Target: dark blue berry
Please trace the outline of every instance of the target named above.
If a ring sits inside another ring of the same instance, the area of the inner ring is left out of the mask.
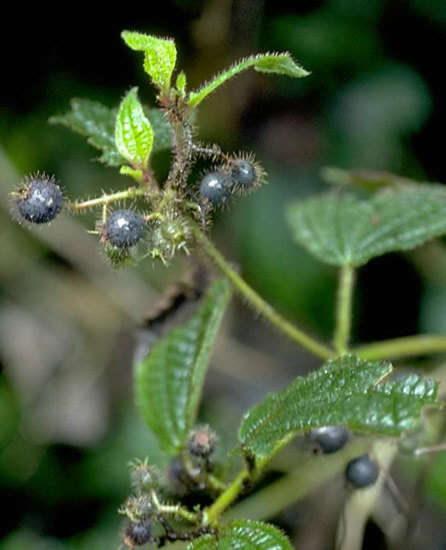
[[[202,179],[200,185],[200,195],[208,200],[215,205],[218,206],[222,204],[228,195],[230,181],[227,175],[224,172],[214,171],[206,174]]]
[[[141,546],[149,542],[153,542],[152,531],[152,523],[149,521],[133,522],[129,521],[127,524],[123,534],[122,539],[125,545],[131,548],[135,546]]]
[[[363,455],[351,460],[347,465],[345,473],[346,479],[356,488],[364,488],[374,484],[378,477],[379,473],[378,465],[367,455]]]
[[[44,176],[37,176],[27,180],[23,188],[19,191],[20,196],[17,200],[17,205],[20,215],[29,222],[38,224],[47,223],[54,219],[62,209],[63,202],[63,198],[61,190],[57,184],[51,179]]]
[[[348,429],[344,426],[325,426],[311,430],[308,434],[308,439],[313,443],[325,454],[333,453],[344,447],[349,437]]]
[[[127,248],[136,244],[143,236],[145,225],[143,218],[135,211],[127,209],[113,211],[107,219],[105,227],[105,236],[107,240],[112,246],[120,248]]]
[[[249,188],[256,182],[257,175],[255,167],[252,162],[244,159],[238,159],[233,162],[231,174],[232,180],[235,184],[243,188]]]

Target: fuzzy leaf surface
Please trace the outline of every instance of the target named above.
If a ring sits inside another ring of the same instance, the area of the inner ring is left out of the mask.
[[[202,86],[199,90],[191,92],[189,98],[189,105],[195,107],[212,92],[231,78],[247,69],[252,68],[259,72],[283,75],[295,78],[301,78],[309,75],[309,73],[295,62],[289,53],[267,53],[248,57],[240,61],[235,63],[230,67],[217,75],[207,83]]]
[[[204,381],[211,355],[213,344],[231,295],[231,289],[227,280],[221,279],[212,285],[199,308],[186,324],[174,329],[156,343],[147,356],[136,367],[136,394],[144,420],[157,436],[163,449],[173,455],[177,454],[183,446],[190,430],[195,424]]]
[[[258,521],[241,520],[232,522],[220,530],[218,537],[211,535],[206,535],[197,539],[188,545],[187,550],[292,550],[293,547],[287,537],[278,529],[272,525]]]
[[[111,109],[98,102],[87,99],[83,99],[73,98],[70,103],[71,111],[61,115],[51,117],[49,121],[53,124],[60,124],[86,137],[89,144],[103,152],[99,160],[109,166],[120,166],[124,161],[116,147],[114,136],[114,131],[117,109]]]
[[[81,135],[86,137],[89,144],[103,152],[98,160],[106,165],[114,167],[122,165],[125,161],[115,145],[115,127],[117,112],[117,108],[110,108],[98,102],[87,99],[73,98],[70,103],[71,110],[64,114],[51,117],[49,123],[62,125]],[[160,108],[148,109],[144,108],[144,112],[151,123],[155,134],[153,148],[153,152],[169,149],[171,145],[171,137],[170,126]]]
[[[144,169],[147,165],[153,147],[154,133],[150,122],[145,115],[143,108],[137,96],[137,88],[135,87],[128,92],[122,101],[117,114],[115,130],[115,138],[117,149],[130,165],[136,168]]]
[[[433,238],[446,234],[446,188],[440,185],[405,185],[398,189],[387,189],[379,192],[367,200],[361,200],[352,195],[336,194],[327,194],[291,204],[286,214],[294,239],[320,260],[330,264],[340,266],[344,265],[359,266],[364,264],[374,257],[390,252],[411,249]]]
[[[151,78],[154,84],[166,91],[170,88],[172,74],[176,65],[177,52],[175,42],[169,39],[162,39],[157,37],[136,32],[124,31],[121,36],[125,42],[131,49],[144,52],[144,69]]]
[[[318,370],[305,377],[299,377],[283,391],[269,394],[264,401],[257,405],[246,414],[239,429],[239,439],[243,446],[259,458],[267,458],[300,432],[328,425],[347,425],[354,431],[394,436],[412,428],[417,423],[423,405],[436,405],[437,383],[430,379],[411,374],[399,382],[394,381],[384,382],[383,380],[392,370],[391,364],[386,362],[366,361],[351,355],[346,355],[334,360],[329,360]]]

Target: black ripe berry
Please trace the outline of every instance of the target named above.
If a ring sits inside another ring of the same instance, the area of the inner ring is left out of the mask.
[[[38,224],[47,223],[54,219],[62,209],[63,199],[62,192],[59,186],[55,183],[54,179],[43,175],[37,175],[26,180],[25,184],[19,191],[19,197],[17,200],[17,205],[20,215],[29,222]]]
[[[107,219],[105,227],[105,239],[113,246],[119,248],[128,248],[136,244],[143,236],[145,225],[143,218],[135,211],[127,209],[113,211]]]
[[[364,488],[374,484],[378,477],[379,473],[378,465],[367,455],[362,455],[351,460],[347,465],[345,473],[346,478],[354,488]]]
[[[122,535],[122,540],[125,545],[130,548],[137,546],[141,546],[149,542],[153,542],[152,531],[152,525],[150,521],[134,522],[128,521]]]
[[[207,426],[200,426],[193,431],[189,437],[187,443],[187,447],[190,453],[194,456],[202,458],[208,458],[212,454],[215,449],[217,438],[215,432]]]
[[[208,199],[213,205],[218,206],[222,204],[228,195],[230,181],[228,177],[224,172],[218,171],[213,171],[205,174],[200,183],[200,195],[204,198]]]
[[[311,430],[308,434],[308,438],[312,444],[316,445],[316,450],[319,450],[326,454],[334,453],[344,447],[349,437],[349,433],[347,428],[343,426],[325,426]]]
[[[257,175],[255,167],[253,163],[243,158],[240,158],[233,161],[232,166],[231,176],[233,183],[242,188],[248,189],[254,184],[257,178]]]

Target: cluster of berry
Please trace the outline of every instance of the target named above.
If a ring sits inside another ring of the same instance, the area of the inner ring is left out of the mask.
[[[205,174],[201,180],[199,189],[201,198],[215,206],[219,207],[225,203],[234,191],[245,192],[250,190],[258,184],[261,178],[261,170],[252,160],[243,158],[236,158],[230,162],[229,169],[224,168],[218,168]]]
[[[104,197],[102,204],[98,201],[87,201],[83,203],[66,204],[69,210],[76,212],[83,208],[101,204],[106,207],[106,214],[97,232],[106,246],[107,255],[113,260],[114,255],[119,258],[125,256],[129,250],[141,241],[146,233],[150,237],[149,241],[152,257],[172,258],[176,250],[181,248],[186,249],[190,234],[188,230],[187,217],[173,198],[164,210],[151,215],[145,216],[134,209],[122,208],[108,212],[110,197]],[[263,169],[250,158],[236,157],[227,160],[224,165],[213,169],[203,175],[199,183],[199,198],[195,202],[201,213],[201,219],[205,221],[208,210],[224,205],[232,194],[237,193],[242,194],[258,186],[263,177]],[[32,224],[43,224],[52,222],[61,211],[64,205],[63,193],[55,178],[40,173],[26,177],[24,183],[13,195],[20,218]],[[129,192],[129,197],[138,196],[144,197],[144,193]]]
[[[196,514],[192,513],[192,518],[179,504],[165,503],[166,486],[162,487],[160,480],[161,476],[145,461],[136,461],[131,466],[131,482],[133,491],[119,511],[126,516],[126,522],[122,534],[122,541],[126,547],[133,548],[151,542],[163,547],[168,542],[180,540],[191,540],[208,531],[196,522]],[[190,493],[204,488],[211,489],[207,484],[207,476],[212,468],[210,459],[216,447],[217,438],[215,433],[207,426],[198,426],[190,434],[181,458],[175,459],[170,466],[167,475],[175,497],[186,493],[180,487]],[[185,525],[183,520],[190,523]]]
[[[373,485],[376,481],[379,475],[379,468],[377,464],[369,455],[365,454],[350,460],[346,466],[345,477],[350,486],[357,489],[364,488]],[[330,454],[338,451],[344,447],[350,436],[348,429],[343,426],[325,426],[310,431],[307,436],[310,442],[315,446],[315,450],[323,452],[325,454]]]

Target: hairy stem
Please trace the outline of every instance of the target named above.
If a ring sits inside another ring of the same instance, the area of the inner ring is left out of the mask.
[[[446,336],[436,335],[418,335],[414,336],[393,339],[361,345],[351,351],[364,359],[372,360],[387,359],[394,359],[427,354],[440,353],[446,353]]]
[[[103,196],[93,199],[81,202],[72,203],[69,208],[74,211],[79,211],[90,208],[98,206],[103,206],[113,202],[135,198],[140,196],[144,196],[147,192],[143,189],[137,188],[129,188],[129,189],[115,193],[111,194],[104,194]]]
[[[340,275],[337,301],[336,324],[336,329],[334,339],[334,345],[336,350],[340,353],[346,353],[350,336],[352,316],[352,302],[354,282],[354,268],[350,266],[343,266],[340,271]]]
[[[204,513],[204,522],[212,525],[216,524],[220,516],[237,498],[243,490],[245,482],[250,478],[249,473],[247,469],[243,469],[229,486],[215,501]]]
[[[161,503],[158,498],[156,493],[153,489],[151,493],[152,500],[158,512],[162,514],[175,516],[180,517],[187,521],[191,523],[197,524],[200,520],[200,515],[194,512],[192,512],[186,508],[180,505],[169,505]]]
[[[323,359],[327,359],[333,357],[334,353],[332,349],[310,336],[283,317],[253,289],[244,281],[225,259],[222,255],[196,225],[192,224],[194,234],[198,242],[202,245],[203,249],[215,262],[220,269],[228,278],[233,285],[252,306],[282,332],[290,338],[315,355]]]

